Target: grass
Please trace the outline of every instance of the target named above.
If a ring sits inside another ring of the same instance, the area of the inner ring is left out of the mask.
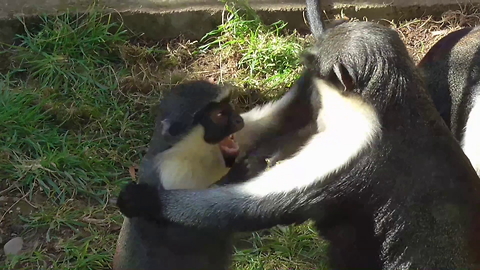
[[[232,83],[237,90],[237,103],[242,109],[280,96],[300,74],[299,54],[309,43],[309,38],[287,30],[283,21],[266,26],[251,9],[226,6],[223,24],[198,41],[190,41],[179,38],[163,44],[155,44],[137,38],[121,24],[112,20],[110,16],[93,7],[88,14],[68,14],[56,17],[42,17],[42,25],[32,28],[25,26],[25,33],[17,37],[16,45],[6,46],[12,64],[8,72],[0,75],[0,202],[0,244],[4,244],[14,236],[22,236],[25,243],[22,255],[7,258],[0,254],[0,269],[109,269],[123,217],[114,206],[115,197],[122,185],[134,177],[134,170],[145,151],[153,126],[152,106],[157,103],[164,89],[188,79],[205,78],[215,81]],[[325,254],[326,244],[318,239],[310,223],[299,226],[279,227],[251,234],[239,235],[233,269],[327,269]],[[391,26],[398,30],[415,60],[419,59],[434,42],[449,32],[476,21],[477,17],[463,11],[446,13],[440,22],[428,17],[408,22],[390,22]]]
[[[208,51],[222,59],[235,60],[233,66],[242,72],[241,80],[243,81],[244,87],[274,90],[288,88],[297,78],[301,67],[299,57],[302,50],[306,44],[305,39],[299,36],[296,32],[288,34],[285,28],[287,24],[283,21],[279,21],[268,26],[263,24],[258,16],[252,11],[248,9],[246,11],[232,8],[226,5],[227,14],[224,19],[224,24],[220,25],[217,29],[209,33],[201,40],[207,43],[199,47],[203,53]]]
[[[100,119],[103,114],[102,108],[113,101],[113,106],[118,106],[115,99],[111,99],[108,94],[118,88],[118,69],[115,65],[121,64],[118,57],[119,53],[119,47],[127,42],[128,38],[125,30],[121,30],[116,23],[112,23],[110,15],[104,16],[97,12],[93,12],[88,15],[75,15],[67,14],[57,17],[50,18],[45,16],[41,17],[42,23],[39,31],[34,33],[25,26],[25,34],[18,36],[19,44],[15,58],[19,63],[19,69],[28,70],[28,76],[37,83],[42,90],[42,97],[52,100],[62,100],[61,105],[57,103],[50,103],[51,108],[56,110],[62,121],[67,121],[73,117],[79,118],[85,122],[95,119]],[[111,30],[115,27],[119,30]]]
[[[268,231],[253,233],[248,239],[244,240],[248,243],[247,247],[243,246],[241,241],[237,244],[243,249],[237,249],[234,259],[234,265],[235,269],[255,270],[256,269],[311,269],[322,270],[327,269],[326,259],[325,255],[327,244],[319,239],[311,223],[307,223],[299,226],[275,227]]]

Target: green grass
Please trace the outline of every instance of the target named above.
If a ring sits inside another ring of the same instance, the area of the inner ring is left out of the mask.
[[[89,15],[76,15],[66,14],[59,17],[50,18],[45,16],[41,16],[42,23],[40,32],[33,33],[25,26],[25,34],[18,36],[21,48],[25,48],[18,57],[33,78],[35,78],[42,87],[55,87],[65,94],[74,95],[81,89],[93,89],[107,91],[115,87],[115,73],[112,65],[118,58],[118,45],[126,43],[127,36],[125,30],[110,33],[111,28],[118,27],[115,23],[110,23],[110,16],[105,24],[101,23],[104,16],[94,12]],[[81,93],[77,93],[82,97]]]
[[[269,269],[296,269],[301,270],[305,269],[316,270],[322,270],[327,269],[325,253],[326,251],[326,243],[320,240],[311,223],[307,223],[299,226],[276,227],[269,230],[258,233],[254,233],[247,240],[250,247],[241,249],[237,249],[234,259],[234,265],[235,269],[244,270]]]
[[[5,243],[14,234],[21,235],[25,241],[25,253],[8,259],[0,255],[0,269],[109,269],[123,217],[111,203],[122,185],[131,179],[128,168],[138,163],[146,149],[153,127],[152,105],[157,103],[163,89],[186,79],[203,77],[206,69],[216,75],[219,81],[228,81],[242,89],[242,95],[252,96],[254,89],[269,98],[278,97],[298,77],[299,67],[298,56],[306,42],[303,37],[285,30],[285,23],[281,22],[265,26],[251,10],[241,11],[227,6],[228,21],[198,42],[177,41],[164,45],[146,46],[131,43],[132,33],[97,9],[92,8],[89,14],[67,14],[56,17],[42,17],[42,25],[32,28],[25,26],[25,33],[18,36],[16,46],[9,46],[12,64],[9,72],[0,77],[0,195],[10,200],[0,211],[0,239]],[[235,269],[324,269],[324,243],[319,240],[309,225],[295,227],[279,228],[247,235],[240,240],[234,260]],[[222,63],[230,67],[218,76],[215,66],[204,67],[204,63]]]
[[[298,78],[301,69],[300,60],[300,53],[306,45],[306,40],[295,32],[289,33],[286,29],[287,24],[281,21],[268,25],[263,24],[259,17],[250,9],[236,9],[227,5],[224,23],[209,33],[201,40],[204,44],[199,47],[201,52],[215,55],[221,59],[234,59],[236,68],[243,75],[237,79],[225,76],[245,88],[255,88],[260,89],[271,98],[276,97],[286,89]]]
[[[111,257],[114,251],[117,234],[109,228],[115,224],[115,220],[112,214],[104,215],[105,209],[100,207],[96,209],[92,209],[92,207],[81,208],[77,205],[70,203],[59,208],[51,207],[44,207],[44,213],[37,213],[28,218],[23,220],[27,225],[24,234],[24,239],[29,242],[37,242],[38,246],[31,252],[18,256],[14,257],[7,262],[7,269],[21,269],[19,265],[29,269],[107,269],[111,261]],[[92,217],[97,212],[98,216]],[[109,209],[111,213],[113,209]]]
[[[20,64],[20,68],[28,71],[28,76],[35,81],[42,90],[44,96],[67,103],[68,107],[51,105],[57,110],[61,111],[63,120],[73,117],[82,118],[86,121],[101,118],[103,113],[102,109],[107,102],[116,107],[115,99],[108,98],[113,90],[118,89],[118,70],[115,65],[119,63],[118,57],[120,45],[125,44],[128,39],[126,32],[115,23],[111,23],[111,18],[93,10],[89,15],[76,15],[66,14],[59,17],[41,17],[43,23],[40,27],[40,31],[34,33],[25,26],[25,34],[18,36],[19,45],[17,49],[16,59]],[[111,30],[115,28],[119,30]]]

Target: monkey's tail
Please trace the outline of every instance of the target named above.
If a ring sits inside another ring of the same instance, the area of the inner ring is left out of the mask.
[[[311,32],[316,39],[318,39],[322,36],[325,27],[322,18],[322,12],[320,0],[306,0],[306,7],[307,17]]]

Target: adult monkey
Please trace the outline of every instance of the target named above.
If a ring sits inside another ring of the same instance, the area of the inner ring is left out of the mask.
[[[480,175],[480,27],[473,28],[469,27],[451,33],[439,40],[427,53],[418,65],[425,77],[427,88],[432,96],[433,101],[440,114],[462,146],[463,150],[469,159],[477,173]]]
[[[480,269],[480,188],[477,175],[453,136],[439,115],[425,89],[419,74],[404,45],[394,30],[370,22],[345,22],[325,31],[320,18],[317,24],[310,22],[313,32],[317,31],[318,44],[305,55],[309,84],[319,93],[321,104],[317,117],[318,131],[299,152],[290,158],[244,183],[197,191],[172,190],[159,192],[144,185],[129,185],[119,195],[119,204],[122,212],[128,216],[142,216],[154,218],[161,222],[172,222],[194,227],[215,228],[222,230],[254,230],[311,219],[315,221],[320,234],[330,242],[329,259],[333,269]],[[317,1],[307,0],[309,18],[320,17],[320,9]]]
[[[267,165],[265,158],[280,158],[292,154],[313,132],[315,125],[310,90],[302,85],[302,79],[280,100],[256,108],[239,116],[229,106],[230,98],[227,90],[206,82],[198,81],[181,84],[173,88],[163,99],[159,107],[161,111],[157,117],[155,130],[148,150],[140,166],[140,183],[162,189],[199,189],[206,188],[226,173],[238,154],[238,149],[243,149],[243,155],[232,171],[231,170],[222,182],[239,182],[264,170]],[[126,218],[117,245],[113,268],[117,270],[128,269],[159,269],[166,270],[225,269],[229,268],[232,246],[230,233],[187,228],[173,224],[160,225],[146,219]],[[277,144],[283,142],[289,145],[280,150]],[[238,145],[233,142],[233,132]]]

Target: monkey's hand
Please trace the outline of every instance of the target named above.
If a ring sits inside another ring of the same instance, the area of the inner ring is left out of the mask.
[[[239,183],[244,182],[258,175],[267,168],[266,155],[258,154],[254,152],[244,158],[233,165],[233,166],[226,175],[222,177],[219,181],[214,184],[218,185],[225,185]]]
[[[129,218],[140,217],[151,220],[159,221],[159,217],[161,213],[161,208],[159,195],[159,191],[155,187],[145,184],[138,184],[131,182],[124,187],[121,191],[118,197],[117,202],[117,206],[123,215]]]

